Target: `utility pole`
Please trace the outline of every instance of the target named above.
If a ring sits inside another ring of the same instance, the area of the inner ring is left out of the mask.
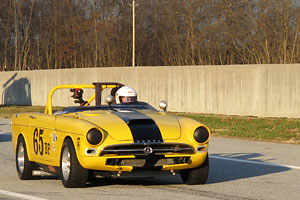
[[[132,67],[135,67],[135,5],[136,7],[135,3],[135,0],[132,0]]]

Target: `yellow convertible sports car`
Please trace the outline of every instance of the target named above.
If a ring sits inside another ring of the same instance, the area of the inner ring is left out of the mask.
[[[210,131],[208,127],[192,119],[172,115],[166,112],[167,103],[162,100],[159,106],[163,111],[159,111],[146,103],[137,101],[137,96],[134,90],[119,83],[104,83],[98,82],[88,85],[60,85],[53,88],[48,95],[46,108],[44,113],[20,113],[12,116],[12,141],[15,154],[17,172],[20,179],[33,179],[33,170],[41,170],[58,175],[65,187],[84,187],[88,182],[90,177],[110,177],[114,178],[131,177],[152,177],[158,175],[173,175],[180,174],[184,183],[189,184],[203,184],[207,181],[209,169],[208,146]],[[66,107],[62,110],[54,112],[52,106],[52,97],[55,90],[68,89],[72,92],[72,96],[80,106]],[[82,97],[83,89],[93,90],[91,97],[85,101]],[[101,104],[103,89],[111,93],[105,97],[105,105]],[[91,107],[91,103],[96,104]]]

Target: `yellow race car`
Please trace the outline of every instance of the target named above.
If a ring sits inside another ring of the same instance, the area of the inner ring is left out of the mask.
[[[53,88],[48,95],[46,108],[44,113],[23,113],[15,114],[12,118],[12,142],[15,153],[16,167],[19,178],[23,180],[32,179],[34,170],[41,170],[58,175],[65,187],[84,187],[91,177],[111,177],[115,178],[130,177],[151,177],[162,174],[169,175],[180,174],[184,183],[189,184],[203,184],[207,181],[209,169],[208,146],[210,131],[208,127],[192,119],[175,116],[166,112],[167,103],[162,101],[159,106],[163,111],[159,111],[146,103],[137,101],[137,97],[133,98],[127,98],[128,102],[120,101],[125,98],[117,92],[126,87],[119,83],[104,83],[98,82],[88,85],[60,85]],[[62,110],[54,112],[52,106],[52,97],[55,91],[61,89],[68,89],[72,92],[72,96],[80,106],[66,107]],[[93,89],[93,95],[88,99],[83,101],[82,94],[84,89]],[[101,104],[103,90],[111,90],[109,95],[105,96],[106,105]],[[92,101],[95,105],[91,106]]]

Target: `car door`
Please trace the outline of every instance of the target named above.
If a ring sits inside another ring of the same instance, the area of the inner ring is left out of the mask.
[[[54,128],[56,117],[55,115],[51,115],[40,113],[33,113],[29,116],[31,119],[30,121],[29,134],[31,134],[31,141],[28,145],[32,145],[30,149],[32,149],[30,152],[31,156],[33,159],[33,161],[48,165],[53,165],[53,138],[56,137],[55,134],[55,128]]]

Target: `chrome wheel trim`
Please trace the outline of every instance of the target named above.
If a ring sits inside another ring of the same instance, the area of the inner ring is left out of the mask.
[[[62,173],[64,180],[68,180],[69,179],[70,171],[71,162],[70,161],[70,153],[68,147],[65,147],[63,151],[61,164],[62,172]]]
[[[22,174],[24,170],[24,161],[25,157],[24,150],[24,146],[22,142],[20,143],[19,144],[17,152],[17,165],[19,173]]]

